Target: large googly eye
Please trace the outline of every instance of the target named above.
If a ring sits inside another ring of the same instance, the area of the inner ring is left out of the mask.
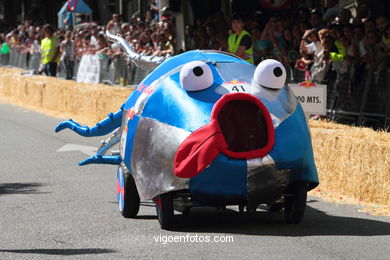
[[[180,83],[183,89],[190,91],[197,91],[202,90],[208,88],[212,85],[214,81],[212,72],[210,68],[206,63],[199,61],[194,61],[186,64],[181,68],[180,75]]]
[[[283,65],[278,61],[271,59],[267,59],[263,61],[262,61],[257,67],[254,74],[254,81],[264,87],[270,88],[273,89],[281,89],[285,85],[286,77],[286,71]]]

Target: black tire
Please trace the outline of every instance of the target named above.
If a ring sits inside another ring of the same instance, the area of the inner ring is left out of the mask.
[[[279,212],[283,210],[284,206],[284,204],[279,202],[275,202],[273,203],[267,204],[267,211],[270,212]]]
[[[135,218],[137,215],[139,211],[140,205],[140,199],[134,179],[128,170],[123,170],[124,182],[124,199],[123,208],[121,211],[122,216],[126,218]]]
[[[303,218],[306,206],[307,196],[307,182],[298,182],[296,183],[290,184],[287,190],[287,194],[285,195],[284,212],[286,222],[290,224],[297,224],[301,222]]]
[[[216,207],[217,211],[218,211],[222,212],[226,210],[226,206],[218,206]]]
[[[187,207],[183,209],[182,214],[183,216],[188,217],[189,216],[191,211],[191,207]]]
[[[167,229],[165,230],[171,229],[173,225],[174,213],[173,201],[173,197],[171,192],[169,192],[160,195],[154,198],[154,201],[156,205],[156,209],[158,220],[162,229]]]

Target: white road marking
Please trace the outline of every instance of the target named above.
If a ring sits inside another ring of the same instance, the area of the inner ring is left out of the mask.
[[[90,156],[95,155],[96,155],[97,149],[96,147],[82,145],[74,144],[70,144],[71,143],[64,145],[64,146],[57,150],[57,152],[69,152],[78,151]]]

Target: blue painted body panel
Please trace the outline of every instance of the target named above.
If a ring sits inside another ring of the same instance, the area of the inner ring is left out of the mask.
[[[204,170],[198,175],[190,179],[189,189],[194,199],[207,205],[213,204],[220,205],[232,203],[233,204],[239,204],[246,200],[247,190],[247,169],[245,160],[236,159],[232,159],[220,153],[218,156],[209,167]]]
[[[305,116],[300,103],[295,111],[291,116],[281,123],[275,131],[275,145],[269,154],[275,161],[276,165],[279,170],[287,169],[291,169],[291,182],[302,181],[307,181],[310,183],[310,187],[313,188],[318,185],[318,176],[315,164],[310,135]]]

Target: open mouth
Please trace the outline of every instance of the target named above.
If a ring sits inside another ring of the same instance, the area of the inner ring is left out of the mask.
[[[213,109],[210,122],[192,133],[183,142],[176,153],[174,161],[174,171],[176,176],[184,178],[190,178],[195,176],[209,165],[221,152],[226,155],[232,158],[245,159],[264,157],[271,150],[274,143],[274,130],[271,117],[268,111],[262,102],[254,96],[246,93],[235,93],[225,95],[216,103]]]

